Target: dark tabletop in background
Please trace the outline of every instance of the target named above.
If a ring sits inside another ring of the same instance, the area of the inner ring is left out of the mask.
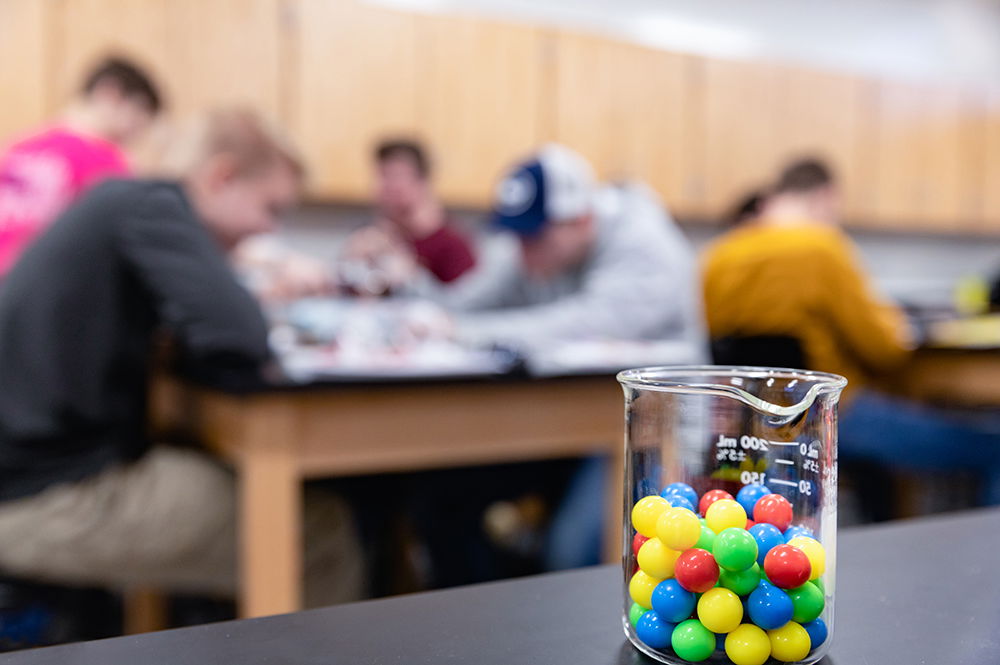
[[[643,664],[653,662],[641,656],[625,641],[620,623],[621,571],[616,565],[366,602],[275,617],[241,621],[23,652],[0,657],[0,662],[15,665],[185,665],[222,664],[257,665],[473,663],[477,665],[545,663],[583,665]],[[1000,663],[1000,508],[842,531],[839,538],[835,636],[826,664],[853,665],[927,664],[931,665]]]

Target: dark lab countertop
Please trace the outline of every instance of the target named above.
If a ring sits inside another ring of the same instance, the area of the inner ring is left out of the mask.
[[[621,571],[615,565],[346,605],[282,616],[231,622],[12,654],[1,661],[13,665],[201,665],[231,663],[258,665],[474,663],[480,665],[539,663],[583,665],[650,664],[625,641],[620,623]],[[835,630],[828,665],[906,664],[965,665],[1000,662],[1000,579],[995,572],[1000,542],[1000,508],[843,531],[839,539]]]

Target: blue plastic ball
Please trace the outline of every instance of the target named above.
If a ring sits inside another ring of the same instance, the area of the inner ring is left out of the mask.
[[[725,651],[725,640],[728,634],[716,634],[716,651]]]
[[[682,495],[678,493],[671,493],[663,498],[666,498],[672,507],[679,507],[695,513],[695,507]]]
[[[794,607],[791,598],[781,589],[763,580],[758,587],[750,595],[748,599],[748,609],[750,618],[756,625],[765,630],[771,630],[779,628],[793,619]]]
[[[803,628],[807,631],[811,642],[811,648],[815,649],[825,642],[828,636],[828,629],[825,623],[820,617],[812,621],[802,624]]]
[[[638,621],[635,628],[636,634],[642,642],[652,648],[661,649],[670,645],[675,624],[669,623],[663,620],[656,611],[651,610],[644,613]]]
[[[666,486],[661,493],[661,497],[669,499],[669,494],[679,494],[691,504],[692,508],[698,504],[699,497],[696,491],[688,484],[680,482],[675,482]]]
[[[736,496],[736,500],[745,510],[748,516],[752,519],[754,506],[761,497],[773,492],[765,485],[747,485],[740,489]]]
[[[757,543],[758,549],[757,563],[763,568],[764,559],[767,553],[774,547],[786,543],[783,535],[779,529],[773,525],[768,523],[757,523],[749,529],[749,533],[753,536]]]
[[[785,543],[787,543],[794,538],[798,536],[802,536],[815,537],[812,529],[803,525],[797,525],[795,526],[791,526],[786,529],[784,533],[784,537]]]
[[[675,578],[669,578],[657,584],[652,593],[651,605],[661,618],[667,622],[678,623],[689,618],[696,607],[697,599],[695,594],[683,588]]]

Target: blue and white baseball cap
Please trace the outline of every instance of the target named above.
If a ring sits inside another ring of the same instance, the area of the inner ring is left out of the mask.
[[[513,168],[496,187],[493,215],[494,225],[526,237],[539,233],[546,224],[571,221],[592,211],[595,187],[593,170],[584,158],[575,152],[559,144],[546,144],[531,158]]]

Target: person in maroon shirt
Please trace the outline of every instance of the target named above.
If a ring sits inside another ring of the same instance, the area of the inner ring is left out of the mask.
[[[429,159],[420,143],[409,140],[389,140],[379,144],[375,151],[376,178],[374,195],[377,215],[373,223],[357,232],[348,240],[345,253],[346,259],[377,264],[386,272],[397,275],[415,262],[426,269],[441,283],[452,282],[475,266],[476,260],[471,244],[465,236],[455,228],[454,222],[445,211],[433,192]]]

